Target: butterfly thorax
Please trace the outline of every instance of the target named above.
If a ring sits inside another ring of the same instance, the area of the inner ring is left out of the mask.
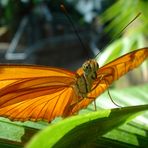
[[[76,85],[79,95],[83,97],[83,98],[86,97],[87,97],[87,93],[91,92],[93,83],[96,80],[97,76],[97,72],[99,68],[99,66],[96,60],[92,59],[87,61],[82,65],[83,72],[80,76],[79,74],[77,80]]]

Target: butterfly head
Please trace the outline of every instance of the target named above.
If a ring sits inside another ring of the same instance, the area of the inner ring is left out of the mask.
[[[88,75],[92,73],[96,73],[98,71],[99,67],[99,66],[96,60],[95,59],[91,59],[87,61],[82,65],[83,70],[86,76],[87,75]]]

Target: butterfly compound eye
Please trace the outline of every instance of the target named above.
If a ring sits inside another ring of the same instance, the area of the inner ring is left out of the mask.
[[[93,60],[86,61],[82,66],[83,70],[85,73],[86,74],[93,73],[91,72],[96,72],[99,68],[99,66],[97,62],[95,61],[97,60],[91,59]]]
[[[89,73],[91,71],[91,67],[89,63],[87,62],[82,65],[83,70],[85,73]]]
[[[99,69],[99,65],[96,60],[92,59],[90,62],[90,64],[93,72],[94,70],[95,72]]]

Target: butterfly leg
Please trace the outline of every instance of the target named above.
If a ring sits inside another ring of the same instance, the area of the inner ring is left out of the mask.
[[[110,99],[112,103],[116,105],[116,106],[120,108],[121,107],[123,106],[121,106],[116,103],[115,102],[111,96],[109,89],[108,87],[107,91]]]
[[[94,101],[94,110],[97,111],[96,101],[94,99],[93,103]]]
[[[96,99],[95,101],[96,98],[94,97],[87,97],[87,99],[89,99],[93,100],[94,110],[95,111],[97,111]]]
[[[109,86],[107,89],[107,92],[112,103],[116,105],[117,107],[121,107],[121,106],[114,102],[113,98],[112,98],[109,90]],[[106,79],[102,79],[105,81],[106,85],[109,85],[108,81]]]

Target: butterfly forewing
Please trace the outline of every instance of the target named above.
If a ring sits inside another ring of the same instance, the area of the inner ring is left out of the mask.
[[[27,71],[27,67],[23,66],[19,69],[19,73],[23,73],[20,76],[16,70],[16,77],[12,77],[12,81],[11,79],[10,81],[10,74],[7,73],[7,70],[12,72],[12,67],[14,66],[10,66],[10,71],[8,66],[5,67],[8,69],[6,70],[3,65],[2,67],[1,65],[0,70],[3,76],[5,73],[7,77],[1,78],[0,82],[4,82],[1,84],[0,101],[0,116],[4,116],[8,117],[13,120],[19,120],[23,121],[30,120],[38,120],[43,119],[48,121],[49,122],[53,119],[58,116],[62,116],[63,113],[66,109],[69,104],[75,100],[72,96],[76,96],[74,91],[73,90],[72,85],[74,85],[76,80],[74,73],[62,70],[61,71],[61,76],[60,73],[60,69],[52,68],[53,69],[47,68],[42,68],[44,69],[38,67],[28,66],[28,72]],[[35,75],[33,69],[33,67],[37,73],[38,69],[40,73],[43,72],[43,74],[39,75],[40,74]],[[33,70],[33,73],[26,77],[25,76],[26,73],[32,72]],[[5,70],[2,69],[4,68]],[[25,68],[24,70],[22,69]],[[46,112],[45,110],[46,107]],[[23,76],[24,73],[24,77]]]

